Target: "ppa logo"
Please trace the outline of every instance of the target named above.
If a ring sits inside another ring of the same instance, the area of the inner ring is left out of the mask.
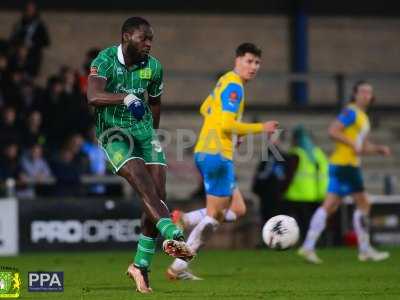
[[[28,272],[28,291],[33,292],[64,292],[64,272]]]

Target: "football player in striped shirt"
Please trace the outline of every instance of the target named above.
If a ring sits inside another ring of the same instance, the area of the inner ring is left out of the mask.
[[[193,253],[184,241],[183,231],[171,221],[168,209],[163,201],[165,196],[166,162],[165,156],[154,130],[159,126],[160,115],[161,95],[163,91],[163,67],[157,59],[150,55],[153,37],[153,29],[145,19],[138,17],[133,17],[126,20],[122,26],[121,35],[121,44],[109,47],[101,51],[92,63],[88,83],[87,97],[90,104],[95,107],[96,127],[96,135],[108,158],[116,174],[126,179],[139,195],[143,203],[144,213],[142,219],[142,231],[133,263],[129,265],[127,273],[135,282],[137,290],[142,293],[148,293],[152,291],[149,284],[148,273],[156,247],[156,239],[158,232],[165,238],[163,249],[167,254],[186,260],[193,259]]]

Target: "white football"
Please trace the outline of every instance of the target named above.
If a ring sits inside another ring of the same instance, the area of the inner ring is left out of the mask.
[[[268,247],[274,249],[280,250],[287,249],[294,246],[297,242],[299,238],[299,228],[295,219],[289,216],[285,215],[277,215],[268,220],[265,224],[262,231],[262,236],[263,240]]]

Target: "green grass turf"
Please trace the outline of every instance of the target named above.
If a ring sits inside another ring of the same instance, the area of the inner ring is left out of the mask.
[[[362,263],[357,261],[355,249],[338,248],[318,251],[326,263],[318,266],[306,264],[292,251],[275,252],[270,250],[238,251],[203,251],[193,263],[192,267],[198,275],[204,277],[205,281],[187,282],[169,282],[164,277],[165,268],[171,260],[161,253],[157,254],[154,260],[151,276],[154,293],[150,295],[137,294],[124,272],[132,255],[128,252],[102,252],[25,254],[17,257],[0,258],[0,265],[18,267],[23,278],[22,299],[71,299],[75,300],[130,299],[239,299],[344,299],[400,299],[400,248],[391,248],[391,258],[384,262],[376,263],[372,262]],[[64,271],[65,284],[63,293],[27,293],[27,271],[38,271]]]

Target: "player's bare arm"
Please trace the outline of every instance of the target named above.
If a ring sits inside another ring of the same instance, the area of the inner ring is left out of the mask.
[[[103,78],[95,76],[89,76],[88,81],[87,98],[89,104],[95,106],[99,106],[119,104],[123,103],[124,99],[128,94],[124,93],[110,93],[105,91],[107,80]]]
[[[150,108],[153,116],[153,125],[154,129],[158,129],[159,128],[161,109],[161,96],[154,97],[150,97],[150,95],[148,100]]]
[[[362,154],[370,155],[379,154],[385,156],[390,156],[391,154],[391,148],[385,145],[377,144],[372,142],[367,138],[366,138],[363,144]]]
[[[343,143],[349,146],[354,149],[355,152],[358,153],[362,150],[358,149],[356,144],[348,138],[343,134],[345,127],[340,121],[336,120],[334,120],[331,124],[328,130],[329,137],[336,141]]]

